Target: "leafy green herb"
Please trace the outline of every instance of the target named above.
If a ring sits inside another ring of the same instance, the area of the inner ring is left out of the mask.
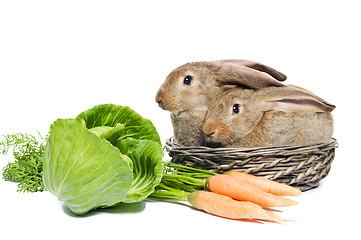
[[[44,187],[42,179],[43,163],[43,157],[45,146],[45,139],[39,134],[39,139],[33,135],[20,133],[13,134],[4,135],[4,140],[0,142],[0,154],[7,154],[10,149],[13,148],[13,155],[16,161],[8,163],[3,170],[3,179],[7,181],[13,181],[18,183],[18,192],[33,192],[44,191]]]

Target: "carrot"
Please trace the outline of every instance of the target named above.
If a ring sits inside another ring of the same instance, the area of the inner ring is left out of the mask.
[[[287,220],[280,217],[276,214],[264,209],[260,206],[256,204],[249,202],[243,202],[235,200],[227,196],[211,192],[205,191],[196,191],[188,195],[188,200],[191,205],[197,209],[202,210],[208,213],[218,216],[230,219],[249,220],[261,220],[275,222],[279,223]]]
[[[294,205],[299,204],[295,201],[268,193],[241,180],[232,176],[228,175],[217,175],[208,178],[206,182],[206,187],[211,191],[220,194],[225,195],[237,200],[253,202],[263,207],[282,207]]]
[[[285,184],[270,180],[262,177],[258,177],[245,173],[237,171],[230,171],[225,173],[226,174],[235,177],[244,181],[266,192],[271,193],[275,195],[282,196],[297,196],[301,194],[301,192],[299,189],[289,186]]]

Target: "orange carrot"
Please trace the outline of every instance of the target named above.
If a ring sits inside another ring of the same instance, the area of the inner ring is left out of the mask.
[[[228,196],[234,199],[243,201],[247,201],[255,203],[263,207],[282,207],[294,205],[298,204],[297,202],[289,199],[278,196],[265,192],[260,189],[249,184],[239,179],[229,175],[215,175],[207,179],[206,185],[209,190],[216,193]]]
[[[299,189],[289,186],[285,184],[270,180],[266,178],[254,176],[249,174],[237,171],[230,171],[225,173],[225,174],[230,175],[237,178],[242,180],[266,192],[271,193],[275,195],[282,196],[297,196],[301,194],[301,192]]]
[[[243,202],[235,200],[227,196],[211,192],[205,191],[196,191],[188,195],[188,200],[191,205],[196,208],[204,211],[211,214],[222,217],[230,219],[259,220],[269,221],[278,223],[287,221],[276,214],[266,210],[256,204],[249,202]]]

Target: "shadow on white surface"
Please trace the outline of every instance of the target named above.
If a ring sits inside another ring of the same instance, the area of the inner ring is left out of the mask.
[[[141,201],[143,202],[133,203],[120,203],[110,207],[103,208],[99,208],[91,211],[83,215],[77,215],[72,212],[64,203],[62,207],[64,212],[64,213],[71,217],[78,218],[83,218],[90,217],[101,213],[122,214],[137,213],[143,212],[146,206],[146,201]]]

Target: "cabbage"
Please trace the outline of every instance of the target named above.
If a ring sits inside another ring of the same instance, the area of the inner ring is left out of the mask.
[[[108,207],[120,202],[138,202],[143,200],[153,192],[161,180],[163,169],[163,150],[161,146],[159,136],[151,121],[145,119],[128,107],[110,104],[103,104],[95,107],[80,114],[74,119],[59,119],[51,125],[49,137],[45,148],[43,162],[44,166],[43,181],[46,189],[57,197],[73,212],[80,215],[98,207]]]

